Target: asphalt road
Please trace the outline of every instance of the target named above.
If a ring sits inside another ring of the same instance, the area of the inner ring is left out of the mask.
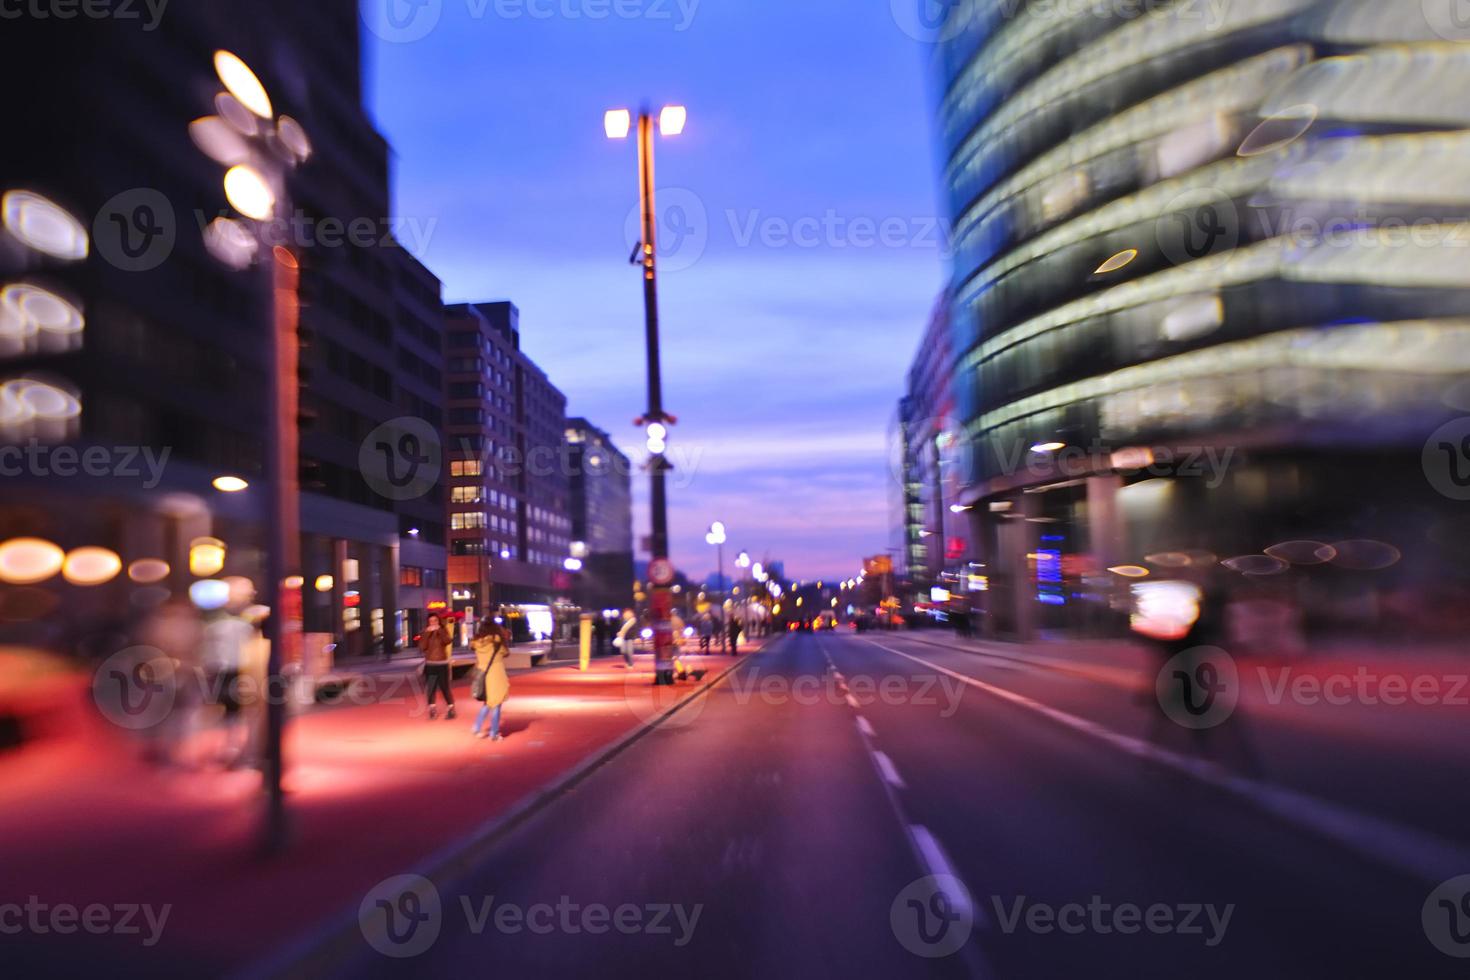
[[[1112,702],[1125,695],[1112,688],[987,657],[940,657],[933,647],[899,634],[790,636],[742,665],[723,685],[609,763],[518,830],[475,870],[405,904],[398,882],[381,893],[408,927],[379,945],[411,956],[392,959],[364,945],[361,958],[340,963],[342,976],[461,975],[652,977],[1416,977],[1465,976],[1470,964],[1435,950],[1420,917],[1440,868],[1417,874],[1371,855],[1371,824],[1355,850],[1314,827],[1123,749],[1107,727],[1068,723],[1047,700]],[[1446,865],[1443,879],[1470,871]]]

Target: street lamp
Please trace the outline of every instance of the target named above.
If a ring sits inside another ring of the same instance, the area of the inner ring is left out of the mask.
[[[705,540],[717,548],[717,579],[719,594],[723,597],[724,593],[723,566],[723,544],[727,541],[726,528],[723,522],[716,521],[711,524]],[[722,630],[722,649],[728,649],[728,630]],[[724,609],[723,600],[720,607],[723,615]]]
[[[269,651],[266,672],[269,680],[280,677],[289,646],[299,651],[301,602],[287,582],[299,579],[299,501],[297,480],[298,346],[300,265],[290,248],[278,245],[263,253],[272,296],[272,319],[265,341],[267,424],[265,455],[266,492],[263,499],[266,530],[265,579],[260,600],[270,611],[263,630]],[[312,151],[304,130],[289,116],[276,117],[270,97],[257,75],[238,55],[219,49],[212,58],[218,81],[226,90],[214,99],[221,117],[194,121],[189,130],[202,151],[228,167],[222,179],[226,199],[241,219],[220,217],[205,236],[206,246],[217,259],[236,269],[247,268],[266,242],[263,225],[280,213],[286,193],[286,171],[305,161]],[[282,781],[285,704],[277,697],[267,701],[263,767],[266,794],[265,849],[277,854],[286,843],[285,801]],[[227,474],[213,481],[219,492],[236,493],[249,487],[245,480]],[[208,134],[232,129],[230,142],[245,147],[242,153],[220,153],[219,141]]]
[[[667,505],[667,426],[677,421],[663,410],[662,396],[656,266],[657,239],[654,167],[654,130],[656,124],[666,138],[681,134],[687,121],[687,110],[680,106],[668,106],[661,111],[657,125],[647,106],[640,111],[637,122],[641,239],[631,261],[643,267],[649,408],[638,424],[647,426],[651,491],[651,565],[666,569],[669,555]],[[674,681],[672,622],[672,596],[667,583],[653,585],[651,607],[654,631],[655,685],[672,685]],[[630,110],[624,108],[607,111],[604,122],[606,135],[611,139],[625,139],[633,127]]]

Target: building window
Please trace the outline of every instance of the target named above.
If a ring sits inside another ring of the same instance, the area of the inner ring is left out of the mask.
[[[487,523],[485,512],[467,512],[451,514],[451,530],[484,529]]]
[[[479,486],[457,486],[452,489],[452,503],[459,504],[477,504],[484,502],[484,489]]]
[[[417,567],[409,566],[402,566],[400,576],[400,585],[408,587],[421,587],[424,583],[424,570]]]
[[[459,460],[451,462],[451,476],[456,477],[477,477],[483,474],[483,463],[479,460]]]

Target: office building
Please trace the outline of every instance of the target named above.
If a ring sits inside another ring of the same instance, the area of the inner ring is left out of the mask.
[[[574,550],[579,544],[585,547],[576,592],[580,605],[589,610],[625,609],[633,605],[634,559],[631,502],[631,460],[614,445],[609,435],[583,418],[569,419],[565,437],[570,465],[571,532]]]

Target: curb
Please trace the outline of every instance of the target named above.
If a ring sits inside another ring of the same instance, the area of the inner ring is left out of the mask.
[[[528,793],[504,811],[453,843],[426,857],[411,873],[419,874],[444,887],[470,872],[505,837],[691,703],[704,696],[754,656],[767,650],[771,644],[763,644],[759,649],[743,655],[647,723],[640,724],[610,744],[596,749],[551,783]],[[358,921],[358,901],[354,900],[349,908],[322,918],[322,924],[307,934],[286,943],[275,952],[228,975],[237,980],[262,980],[280,977],[320,977],[353,972],[348,965],[357,963],[372,951],[363,943]]]

